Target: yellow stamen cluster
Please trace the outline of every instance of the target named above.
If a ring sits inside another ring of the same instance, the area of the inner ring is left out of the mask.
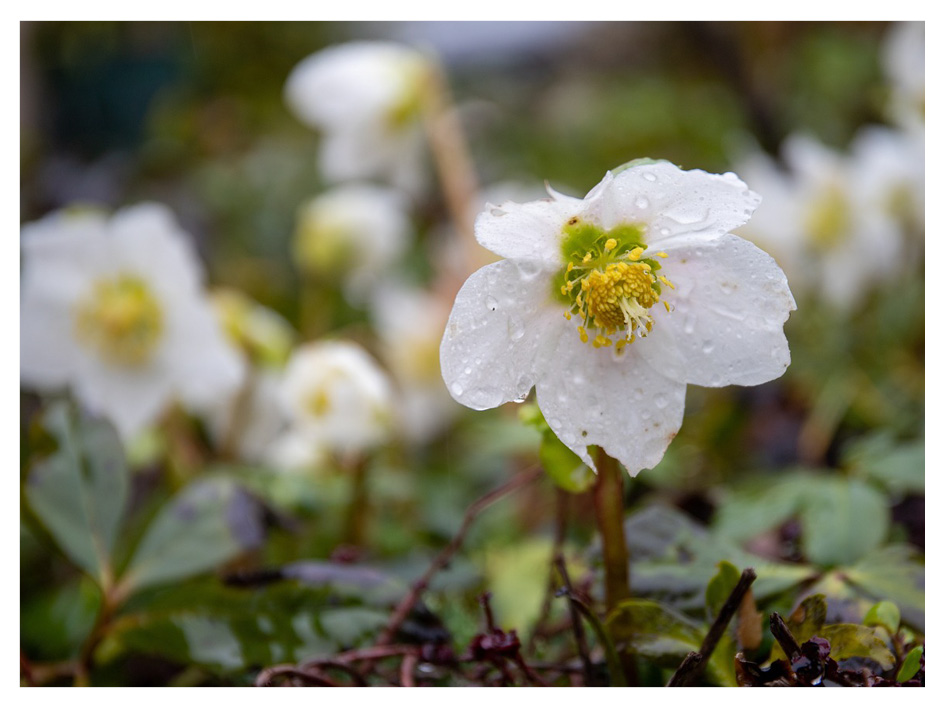
[[[651,255],[644,259],[646,245],[631,245],[618,248],[618,240],[611,237],[602,242],[598,241],[595,252],[588,251],[582,257],[578,251],[564,269],[564,282],[559,291],[570,300],[570,307],[563,314],[568,321],[576,314],[580,322],[577,328],[580,339],[596,348],[615,346],[615,350],[619,353],[638,336],[645,337],[652,329],[654,321],[649,309],[660,300],[661,284],[675,290],[675,285],[665,276],[653,273],[661,266]],[[667,301],[662,301],[668,313],[673,309]],[[663,251],[655,255],[663,259],[667,256]]]
[[[111,280],[104,280],[97,283],[88,297],[79,305],[76,315],[76,333],[79,340],[95,350],[104,359],[112,363],[125,366],[139,366],[145,364],[151,357],[156,349],[163,332],[164,320],[161,308],[148,285],[138,277],[125,275]]]

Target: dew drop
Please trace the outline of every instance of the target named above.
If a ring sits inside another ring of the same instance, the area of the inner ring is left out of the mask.
[[[495,311],[498,306],[498,301],[492,296],[490,295],[486,297],[484,302],[487,309],[491,311]]]
[[[710,354],[714,349],[714,343],[710,340],[705,340],[702,344],[702,350],[704,354]]]
[[[689,314],[686,318],[683,328],[685,334],[689,335],[693,334],[695,327],[695,315]]]
[[[661,409],[665,408],[667,404],[667,400],[665,396],[661,395],[657,395],[654,399],[654,402],[657,407]]]
[[[663,236],[667,236],[671,233],[669,229],[664,227],[660,229],[660,234]]]
[[[525,335],[525,328],[524,323],[520,318],[512,317],[509,321],[509,326],[508,324],[510,338],[514,341],[520,340]]]
[[[464,372],[466,375],[470,375],[472,373],[472,369],[470,367],[466,367],[464,370]]]
[[[552,418],[548,420],[549,425],[553,428],[560,428],[561,424],[560,420],[559,420],[555,418]]]
[[[729,283],[720,283],[720,289],[724,295],[729,295],[733,293],[735,289],[733,285]]]
[[[650,172],[644,172],[642,176],[646,180],[651,182],[655,182],[657,179],[656,175]]]
[[[635,203],[636,207],[642,210],[648,208],[650,203],[646,197],[641,196],[636,199]]]
[[[461,396],[464,390],[462,386],[457,382],[451,386],[452,393],[456,396]]]
[[[516,262],[519,272],[523,279],[528,280],[532,280],[540,273],[541,267],[539,262],[526,260]]]

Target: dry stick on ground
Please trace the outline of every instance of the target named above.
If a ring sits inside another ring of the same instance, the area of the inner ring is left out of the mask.
[[[400,670],[400,679],[402,687],[415,687],[414,676],[414,672],[418,663],[418,657],[414,654],[404,655]]]
[[[746,568],[742,573],[738,582],[726,600],[705,637],[699,651],[695,653],[689,653],[683,662],[670,679],[668,686],[685,686],[701,676],[716,646],[721,638],[731,619],[739,607],[743,598],[756,578],[756,572],[751,568]]]
[[[772,634],[781,647],[789,661],[794,657],[801,653],[800,646],[788,628],[783,619],[777,612],[771,614],[770,619],[770,626]]]
[[[568,593],[570,617],[577,647],[582,663],[585,685],[589,686],[593,678],[593,665],[590,657],[583,625],[577,605],[571,599],[573,592],[568,572],[562,555],[558,553],[555,557],[554,564]]]

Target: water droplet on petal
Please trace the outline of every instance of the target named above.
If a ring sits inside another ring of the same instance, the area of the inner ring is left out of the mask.
[[[529,261],[525,260],[516,262],[519,272],[523,279],[530,280],[536,277],[540,272],[541,268],[539,262]]]
[[[665,408],[668,402],[665,396],[661,395],[658,395],[654,398],[654,402],[657,407],[661,409]]]
[[[492,295],[487,295],[484,302],[487,309],[491,311],[495,311],[498,306],[498,301]]]
[[[646,197],[640,196],[635,200],[635,204],[637,208],[641,209],[647,209],[649,206],[649,201]]]
[[[655,182],[657,179],[656,175],[650,172],[644,172],[642,176],[646,180],[651,182]]]
[[[687,315],[683,328],[684,333],[689,335],[693,334],[695,327],[696,317],[692,314]]]
[[[509,321],[509,336],[514,341],[520,340],[524,336],[525,330],[524,322],[519,317],[512,317]]]
[[[466,375],[470,375],[472,373],[472,369],[470,367],[466,367],[464,370],[464,372]]]
[[[462,386],[457,382],[451,386],[452,393],[456,396],[461,396],[464,390]]]
[[[705,340],[702,344],[702,350],[704,354],[710,354],[714,349],[714,343],[710,340]]]

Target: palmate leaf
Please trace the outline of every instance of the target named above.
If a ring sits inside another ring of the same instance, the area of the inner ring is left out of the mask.
[[[285,662],[296,662],[332,654],[361,643],[376,635],[387,620],[388,612],[359,605],[357,599],[341,597],[330,587],[312,587],[296,581],[282,581],[257,588],[231,588],[210,579],[150,591],[139,596],[113,624],[100,661],[112,660],[128,651],[144,653],[184,664],[193,664],[214,672],[230,674]]]
[[[42,426],[56,442],[58,449],[34,465],[27,480],[25,494],[30,507],[45,526],[65,554],[104,588],[111,584],[113,573],[111,555],[126,505],[129,482],[122,446],[114,429],[106,423],[80,415],[66,402],[56,402],[50,406],[42,420]]]
[[[772,562],[744,551],[733,542],[703,527],[680,511],[660,505],[653,505],[629,516],[625,522],[625,532],[632,562],[631,583],[633,594],[656,598],[680,610],[704,613],[707,586],[719,570],[717,564],[725,560],[740,568],[753,567],[758,577],[752,587],[754,598],[761,600],[785,591],[816,575],[816,569],[803,565]]]
[[[121,583],[126,596],[153,585],[164,584],[210,570],[242,552],[259,546],[263,541],[262,512],[257,503],[235,483],[223,477],[201,479],[186,487],[160,510],[145,532],[123,575]]]

